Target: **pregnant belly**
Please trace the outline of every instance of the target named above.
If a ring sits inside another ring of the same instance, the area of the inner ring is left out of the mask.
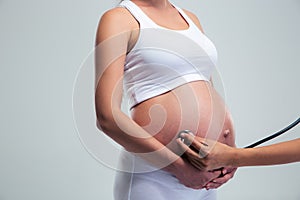
[[[167,146],[175,152],[178,152],[178,146],[175,141],[180,131],[188,129],[198,136],[205,138],[209,138],[233,146],[235,145],[234,138],[234,131],[231,118],[223,100],[212,86],[208,82],[202,81],[195,81],[178,87],[171,91],[144,101],[133,108],[131,114],[132,119],[154,137],[162,143]]]

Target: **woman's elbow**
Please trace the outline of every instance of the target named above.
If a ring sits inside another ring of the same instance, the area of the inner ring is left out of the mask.
[[[111,113],[102,114],[104,113],[100,114],[97,114],[97,118],[96,123],[97,128],[105,133],[107,133],[113,130],[114,128],[115,130],[116,123],[114,117],[114,115],[110,112]]]
[[[99,130],[103,131],[103,126],[99,120],[97,118],[96,122],[96,126]]]

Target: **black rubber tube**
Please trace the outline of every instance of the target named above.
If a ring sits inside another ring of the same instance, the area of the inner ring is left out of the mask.
[[[252,148],[257,146],[268,141],[277,137],[281,135],[294,127],[298,124],[299,124],[300,120],[300,118],[298,118],[298,119],[286,127],[279,131],[267,137],[260,140],[245,147],[243,148]]]

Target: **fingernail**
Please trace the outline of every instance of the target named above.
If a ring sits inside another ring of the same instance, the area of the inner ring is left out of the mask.
[[[200,141],[201,144],[205,146],[207,146],[209,145],[204,142]]]
[[[188,134],[184,133],[181,133],[180,136],[182,137],[184,137]]]

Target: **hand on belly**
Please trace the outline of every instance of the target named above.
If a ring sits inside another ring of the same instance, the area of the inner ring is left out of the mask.
[[[191,131],[196,135],[205,138],[209,138],[229,145],[234,146],[234,131],[231,118],[222,99],[212,87],[207,83],[203,81],[197,81],[182,86],[172,91],[153,98],[141,103],[132,110],[132,118],[150,134],[162,143],[175,152],[178,152],[178,146],[175,141],[180,131],[187,129]]]
[[[231,146],[235,146],[234,131],[231,118],[222,99],[212,87],[207,83],[203,81],[197,81],[179,87],[172,91],[150,99],[137,105],[132,111],[132,119],[146,130],[151,135],[178,155],[182,155],[182,152],[176,141],[179,132],[186,129],[191,130],[194,134],[203,138],[207,138],[231,145]],[[222,182],[214,187],[218,187],[230,179],[229,174],[226,178],[220,179],[216,179],[221,172],[217,172],[213,174],[209,172],[200,171],[194,167],[187,160],[183,159],[182,169],[178,169],[175,173],[180,182],[186,185],[193,185],[193,187],[201,188],[210,183],[211,181],[216,180]],[[197,180],[193,179],[197,176]]]

